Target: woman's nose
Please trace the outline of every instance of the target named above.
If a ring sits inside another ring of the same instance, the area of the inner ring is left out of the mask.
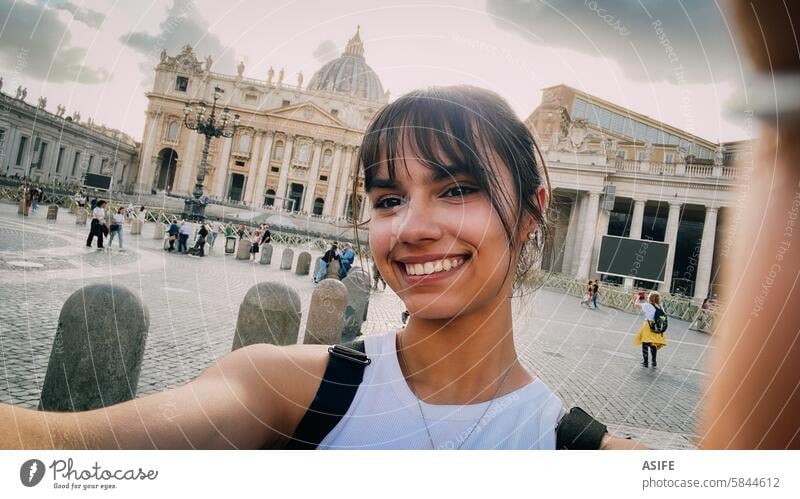
[[[416,202],[412,199],[401,212],[399,217],[397,217],[393,230],[393,234],[397,241],[401,243],[415,244],[426,241],[433,241],[438,240],[441,236],[441,229],[440,220],[424,202]]]

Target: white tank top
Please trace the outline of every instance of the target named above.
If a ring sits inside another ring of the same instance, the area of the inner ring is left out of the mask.
[[[416,397],[410,389],[403,375],[397,358],[395,340],[396,330],[386,334],[364,337],[365,351],[372,361],[365,369],[364,377],[346,414],[320,444],[318,449],[430,449],[431,445]],[[555,449],[555,427],[563,413],[561,400],[537,377],[533,382],[496,399],[485,415],[480,419],[490,402],[464,405],[437,405],[421,403],[431,436],[437,449],[524,449]]]

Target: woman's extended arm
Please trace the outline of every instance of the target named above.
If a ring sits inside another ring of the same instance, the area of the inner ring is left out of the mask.
[[[315,394],[327,362],[327,353],[324,347],[313,346],[279,347],[268,345],[254,345],[236,351],[220,359],[194,380],[180,387],[105,408],[77,413],[41,412],[0,404],[0,449],[26,448],[47,449],[61,448],[84,449],[211,449],[230,448],[251,449],[279,445],[291,435]]]

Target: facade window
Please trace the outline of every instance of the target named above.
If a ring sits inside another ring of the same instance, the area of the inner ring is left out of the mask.
[[[284,144],[282,141],[278,141],[275,145],[273,152],[273,160],[279,161],[282,160],[284,151]]]
[[[105,173],[108,165],[108,160],[109,159],[105,158],[101,160],[100,174],[101,173]]]
[[[258,96],[253,94],[245,94],[245,104],[252,105],[257,105],[258,101]]]
[[[667,163],[673,163],[673,153],[666,153],[664,162]]]
[[[271,189],[268,189],[265,194],[265,206],[272,206],[274,205],[274,201],[275,191]]]
[[[73,161],[71,169],[71,173],[70,175],[74,177],[76,172],[77,167],[79,163],[81,153],[79,152],[75,152]]]
[[[180,125],[174,121],[169,124],[167,134],[167,140],[171,142],[177,142],[180,129]]]
[[[176,80],[175,90],[181,92],[186,92],[188,88],[188,78],[183,76],[178,76],[177,75]]]
[[[89,157],[87,169],[86,171],[89,172],[91,172],[95,156],[94,155],[90,155]]]
[[[275,173],[279,173],[280,172],[280,168],[278,167],[273,167],[275,166],[271,167],[271,172]]]
[[[290,105],[291,104],[290,100],[282,100],[282,107],[286,107]]]
[[[60,147],[59,150],[56,163],[56,167],[55,172],[59,174],[63,164],[63,159],[65,152],[66,148],[64,147]]]
[[[643,151],[639,151],[637,154],[637,159],[640,161],[645,161],[646,159],[646,153]]]
[[[245,162],[243,161],[236,161],[235,163],[237,167],[245,167]]]
[[[244,153],[249,152],[251,139],[249,134],[242,134],[239,139],[238,146],[238,151]]]
[[[626,151],[621,149],[617,151],[616,155],[618,159],[622,159],[622,160],[626,159]]]
[[[24,157],[28,139],[27,137],[21,136],[19,144],[18,152],[15,163],[16,166],[20,166],[22,163]]]
[[[326,181],[328,180],[328,176],[326,175],[321,175],[319,178],[320,181]]]
[[[339,113],[339,110],[337,109],[331,109],[331,115],[335,117],[337,117]]]
[[[311,144],[307,142],[303,142],[298,145],[296,156],[296,162],[302,164],[308,164],[310,157],[311,148]]]
[[[42,167],[46,160],[46,154],[48,143],[43,141],[40,144],[36,164],[38,168]]]
[[[323,154],[322,161],[323,167],[327,169],[331,167],[332,159],[332,153],[328,148]]]

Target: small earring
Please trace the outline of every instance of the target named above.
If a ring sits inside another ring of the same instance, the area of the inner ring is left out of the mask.
[[[528,234],[528,238],[529,240],[533,240],[536,239],[536,232],[533,232],[533,231]]]

